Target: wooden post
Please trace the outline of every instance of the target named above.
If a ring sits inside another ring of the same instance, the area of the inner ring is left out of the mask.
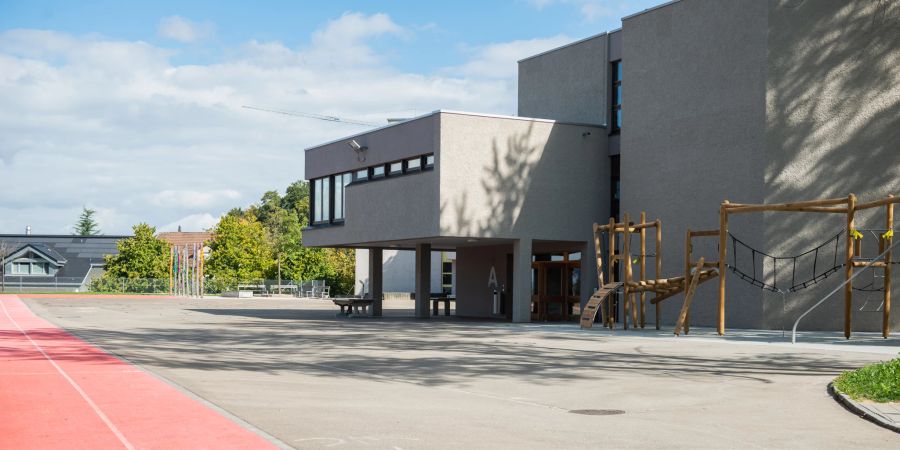
[[[883,309],[883,338],[888,338],[890,334],[890,320],[891,300],[892,252],[888,251],[884,257],[885,266],[884,269],[884,304]],[[886,204],[886,227],[889,233],[892,232],[894,219],[893,214],[893,203]],[[892,243],[892,235],[884,239],[885,248],[889,248]],[[892,198],[893,194],[887,197]]]
[[[719,335],[724,335],[725,331],[725,291],[726,269],[725,265],[726,261],[727,237],[728,223],[728,212],[727,208],[729,203],[726,198],[720,207],[719,248],[718,274],[719,278],[719,295],[717,311],[718,315],[717,331]]]
[[[692,247],[691,230],[687,228],[685,238],[684,273],[684,280],[685,286],[684,290],[687,301],[689,283],[691,282],[692,256],[693,251]],[[684,326],[685,334],[689,334],[690,326],[690,311],[689,308],[682,311],[679,317],[678,324]],[[676,334],[678,334],[680,326],[676,327]],[[699,277],[699,271],[697,275]]]
[[[639,268],[641,281],[646,281],[646,228],[640,228],[640,264]],[[645,294],[643,291],[639,294],[640,312],[640,328],[645,328],[646,318],[645,320],[646,313]],[[640,215],[640,223],[643,225],[646,221],[646,212],[642,211]]]
[[[174,247],[170,246],[169,258],[168,273],[168,289],[169,295],[173,295],[173,271],[174,267],[173,263],[174,257]]]
[[[608,266],[609,282],[615,282],[616,280],[615,266],[616,244],[615,218],[611,216],[609,223],[609,229],[608,233],[609,237],[609,249],[608,254],[609,262]],[[609,322],[608,327],[613,330],[615,318],[613,315],[614,311],[611,298],[606,302],[609,310],[607,317]]]
[[[632,282],[632,276],[630,240],[631,235],[629,223],[629,215],[626,211],[623,215],[624,230],[623,235],[623,249],[621,259],[624,265],[623,267],[625,286],[624,291],[623,329],[628,330],[628,315],[630,311],[630,301],[633,295],[628,287],[628,283]]]
[[[698,259],[698,263],[695,268],[695,272],[693,277],[689,279],[685,279],[686,286],[685,291],[685,300],[678,318],[674,332],[678,336],[683,325],[687,335],[688,331],[686,324],[687,318],[689,314],[691,303],[700,279],[702,269],[705,261],[703,257]],[[689,268],[687,272],[691,272]]]
[[[200,246],[199,263],[200,295],[201,299],[205,293],[205,282],[204,273],[205,257],[203,247],[204,249],[204,245],[201,241]]]
[[[852,232],[855,228],[855,218],[856,196],[851,193],[848,197],[847,228],[846,239],[846,256],[845,275],[846,279],[844,312],[845,316],[844,325],[844,330],[845,338],[849,339],[851,335],[852,313],[852,281],[850,281],[853,274],[853,267],[852,260],[854,256],[854,250],[855,244]]]
[[[656,264],[655,269],[655,278],[659,280],[662,270],[662,266],[661,243],[662,239],[661,222],[658,218],[655,223],[656,232],[655,261]],[[660,303],[655,303],[656,329],[660,330],[660,311],[661,307]],[[658,292],[654,297],[655,298],[659,296]]]
[[[593,233],[595,249],[595,255],[598,284],[598,291],[603,288],[604,284],[603,265],[601,247],[602,243],[601,236],[601,231],[598,224],[594,222],[593,227]],[[599,307],[600,317],[600,322],[605,325],[608,320],[606,316],[606,311],[601,303]]]

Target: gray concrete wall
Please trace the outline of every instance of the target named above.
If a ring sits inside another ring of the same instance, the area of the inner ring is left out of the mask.
[[[816,1],[770,1],[768,13],[768,59],[765,91],[766,107],[765,162],[762,175],[766,186],[765,201],[774,203],[805,199],[842,197],[853,191],[864,201],[900,193],[900,2],[848,2],[837,0]],[[832,236],[845,227],[846,219],[841,215],[769,213],[765,215],[765,246],[776,254],[796,254]],[[843,297],[842,293],[805,319],[806,328],[835,330],[843,328]],[[787,313],[790,321],[844,279],[842,271],[812,289],[788,297]],[[881,330],[881,313],[854,312],[854,330]],[[780,296],[766,295],[764,326],[777,327],[781,316]],[[861,214],[858,227],[885,228],[885,215],[882,209]],[[854,310],[861,308],[867,297],[872,301],[865,309],[876,308],[881,293],[859,293],[854,294]],[[865,252],[872,256],[877,253],[874,237],[867,235]],[[865,273],[855,285],[864,286],[873,280]],[[893,314],[894,330],[900,328],[900,315]],[[900,279],[898,274],[892,278],[896,286]]]
[[[605,129],[595,127],[514,119],[503,119],[456,114],[443,114],[441,121],[441,148],[437,164],[440,172],[440,231],[442,236],[462,236],[517,239],[521,237],[545,240],[589,241],[591,237],[590,223],[602,219],[609,212],[609,163],[605,148],[606,142]]]
[[[718,228],[717,206],[724,198],[734,202],[774,203],[843,196],[853,191],[868,200],[900,191],[900,125],[900,31],[900,4],[895,2],[789,1],[752,2],[686,0],[623,20],[624,115],[622,137],[622,210],[637,214],[641,209],[663,220],[665,276],[683,273],[684,229]],[[728,230],[752,246],[772,255],[796,255],[816,246],[845,228],[845,216],[802,213],[762,213],[732,216]],[[727,276],[727,327],[789,328],[798,315],[843,280],[841,271],[812,288],[785,297],[753,288],[729,272]],[[843,295],[839,295],[806,319],[800,329],[841,330]],[[716,285],[714,281],[700,288],[692,320],[696,325],[715,325]],[[757,268],[769,284],[790,285],[791,270],[757,262]],[[880,330],[881,313],[854,313],[854,330]],[[855,293],[854,308],[877,309],[880,294]],[[860,214],[860,227],[883,227],[883,211]],[[664,309],[664,322],[671,323],[682,298],[676,296]],[[715,256],[716,242],[705,242],[694,253]],[[798,260],[798,278],[811,271],[812,259]],[[752,270],[750,260],[739,257],[736,265]],[[875,253],[874,238],[868,237],[866,253]],[[857,286],[868,284],[872,277],[866,276]]]
[[[621,211],[637,216],[643,209],[650,219],[660,217],[663,227],[663,277],[684,274],[684,234],[686,229],[718,229],[718,206],[723,199],[753,203],[765,200],[766,195],[761,174],[765,163],[764,155],[767,6],[765,2],[745,1],[683,1],[623,20],[623,124],[621,136]],[[756,327],[762,324],[761,292],[731,277],[728,283],[727,325],[731,327]],[[695,325],[714,325],[716,282],[712,281],[699,287],[692,315]],[[734,219],[731,228],[737,233],[762,244],[761,217],[743,217]],[[681,296],[665,301],[663,309],[663,323],[673,323],[681,301]],[[716,244],[714,238],[695,247],[695,254],[716,258]]]
[[[409,157],[436,152],[437,141],[438,115],[433,114],[372,131],[351,136],[329,143],[307,149],[305,153],[305,178],[309,180],[324,176],[356,170],[367,167],[399,160]],[[364,161],[359,161],[356,153],[347,143],[354,138],[360,145],[368,147]]]
[[[456,314],[460,316],[475,317],[490,317],[492,310],[492,292],[488,285],[491,267],[494,267],[498,282],[509,287],[509,280],[507,280],[507,255],[513,252],[512,245],[497,245],[460,248],[457,252],[457,281],[458,279]]]
[[[304,231],[304,245],[318,247],[331,247],[358,244],[362,243],[437,236],[439,211],[438,204],[438,177],[435,171],[431,170],[418,173],[355,184],[351,184],[346,191],[346,218],[343,225],[310,228]]]
[[[605,33],[520,61],[518,69],[518,116],[531,117],[586,123],[603,124],[607,123],[608,97],[607,66],[608,37]]]

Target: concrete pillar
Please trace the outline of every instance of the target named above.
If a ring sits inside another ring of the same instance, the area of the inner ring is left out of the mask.
[[[512,322],[531,322],[532,276],[532,239],[518,239],[513,246],[513,257],[514,283],[512,307]]]
[[[429,301],[431,292],[431,244],[416,244],[415,265],[415,314],[416,318],[425,319],[430,317]]]
[[[368,262],[369,270],[369,295],[373,300],[372,311],[372,315],[378,317],[382,316],[383,304],[383,252],[381,248],[373,248],[369,250],[369,258]]]

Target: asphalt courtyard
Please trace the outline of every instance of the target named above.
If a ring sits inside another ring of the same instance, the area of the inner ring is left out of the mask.
[[[899,448],[900,436],[852,415],[827,395],[826,386],[839,372],[897,356],[900,341],[863,334],[846,343],[836,334],[806,334],[803,344],[785,343],[777,333],[731,331],[726,339],[716,338],[707,330],[693,329],[691,336],[675,338],[667,331],[578,330],[577,325],[506,324],[441,318],[429,321],[410,320],[410,302],[388,302],[384,319],[335,318],[336,307],[326,301],[288,299],[36,298],[21,299],[38,316],[151,374],[210,409],[281,447],[362,449],[477,448]],[[55,357],[62,366],[66,359],[91,361],[74,351]]]

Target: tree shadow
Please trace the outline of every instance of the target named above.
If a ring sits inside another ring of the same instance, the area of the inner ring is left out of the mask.
[[[900,3],[887,1],[833,3],[796,1],[773,5],[769,11],[766,153],[765,181],[767,188],[766,202],[776,203],[819,198],[845,197],[853,191],[864,201],[900,193],[900,52]],[[846,216],[837,214],[783,213],[765,213],[766,250],[773,254],[797,254],[846,227]],[[764,294],[764,320],[771,325],[785,318],[790,322],[844,279],[842,270],[814,289],[788,296],[787,311],[783,312],[779,294]],[[806,326],[816,329],[843,329],[843,300],[839,294],[805,319]],[[857,228],[885,228],[884,208],[857,214]],[[854,329],[878,330],[881,325],[881,314],[855,314]],[[853,308],[857,311],[865,300],[857,294]],[[870,245],[866,250],[871,257],[877,254],[877,249]],[[900,319],[894,314],[893,327],[900,325]]]
[[[136,364],[158,368],[209,371],[241,371],[272,374],[298,372],[319,377],[364,378],[382,381],[396,380],[429,386],[458,385],[470,378],[507,380],[512,379],[536,385],[552,385],[571,380],[600,381],[622,375],[656,375],[698,381],[725,378],[770,383],[772,376],[831,376],[859,365],[863,359],[846,355],[836,356],[811,353],[745,351],[716,352],[713,356],[698,356],[691,342],[675,353],[648,340],[625,346],[608,344],[604,336],[591,333],[468,321],[419,321],[406,319],[366,320],[335,320],[332,311],[266,308],[192,309],[184,322],[176,326],[148,326],[130,329],[120,325],[70,327],[70,332]],[[110,361],[79,351],[53,353],[56,360],[104,364]],[[30,359],[42,359],[40,354],[23,354],[3,349],[0,356]],[[208,313],[217,317],[214,321],[203,320]]]

